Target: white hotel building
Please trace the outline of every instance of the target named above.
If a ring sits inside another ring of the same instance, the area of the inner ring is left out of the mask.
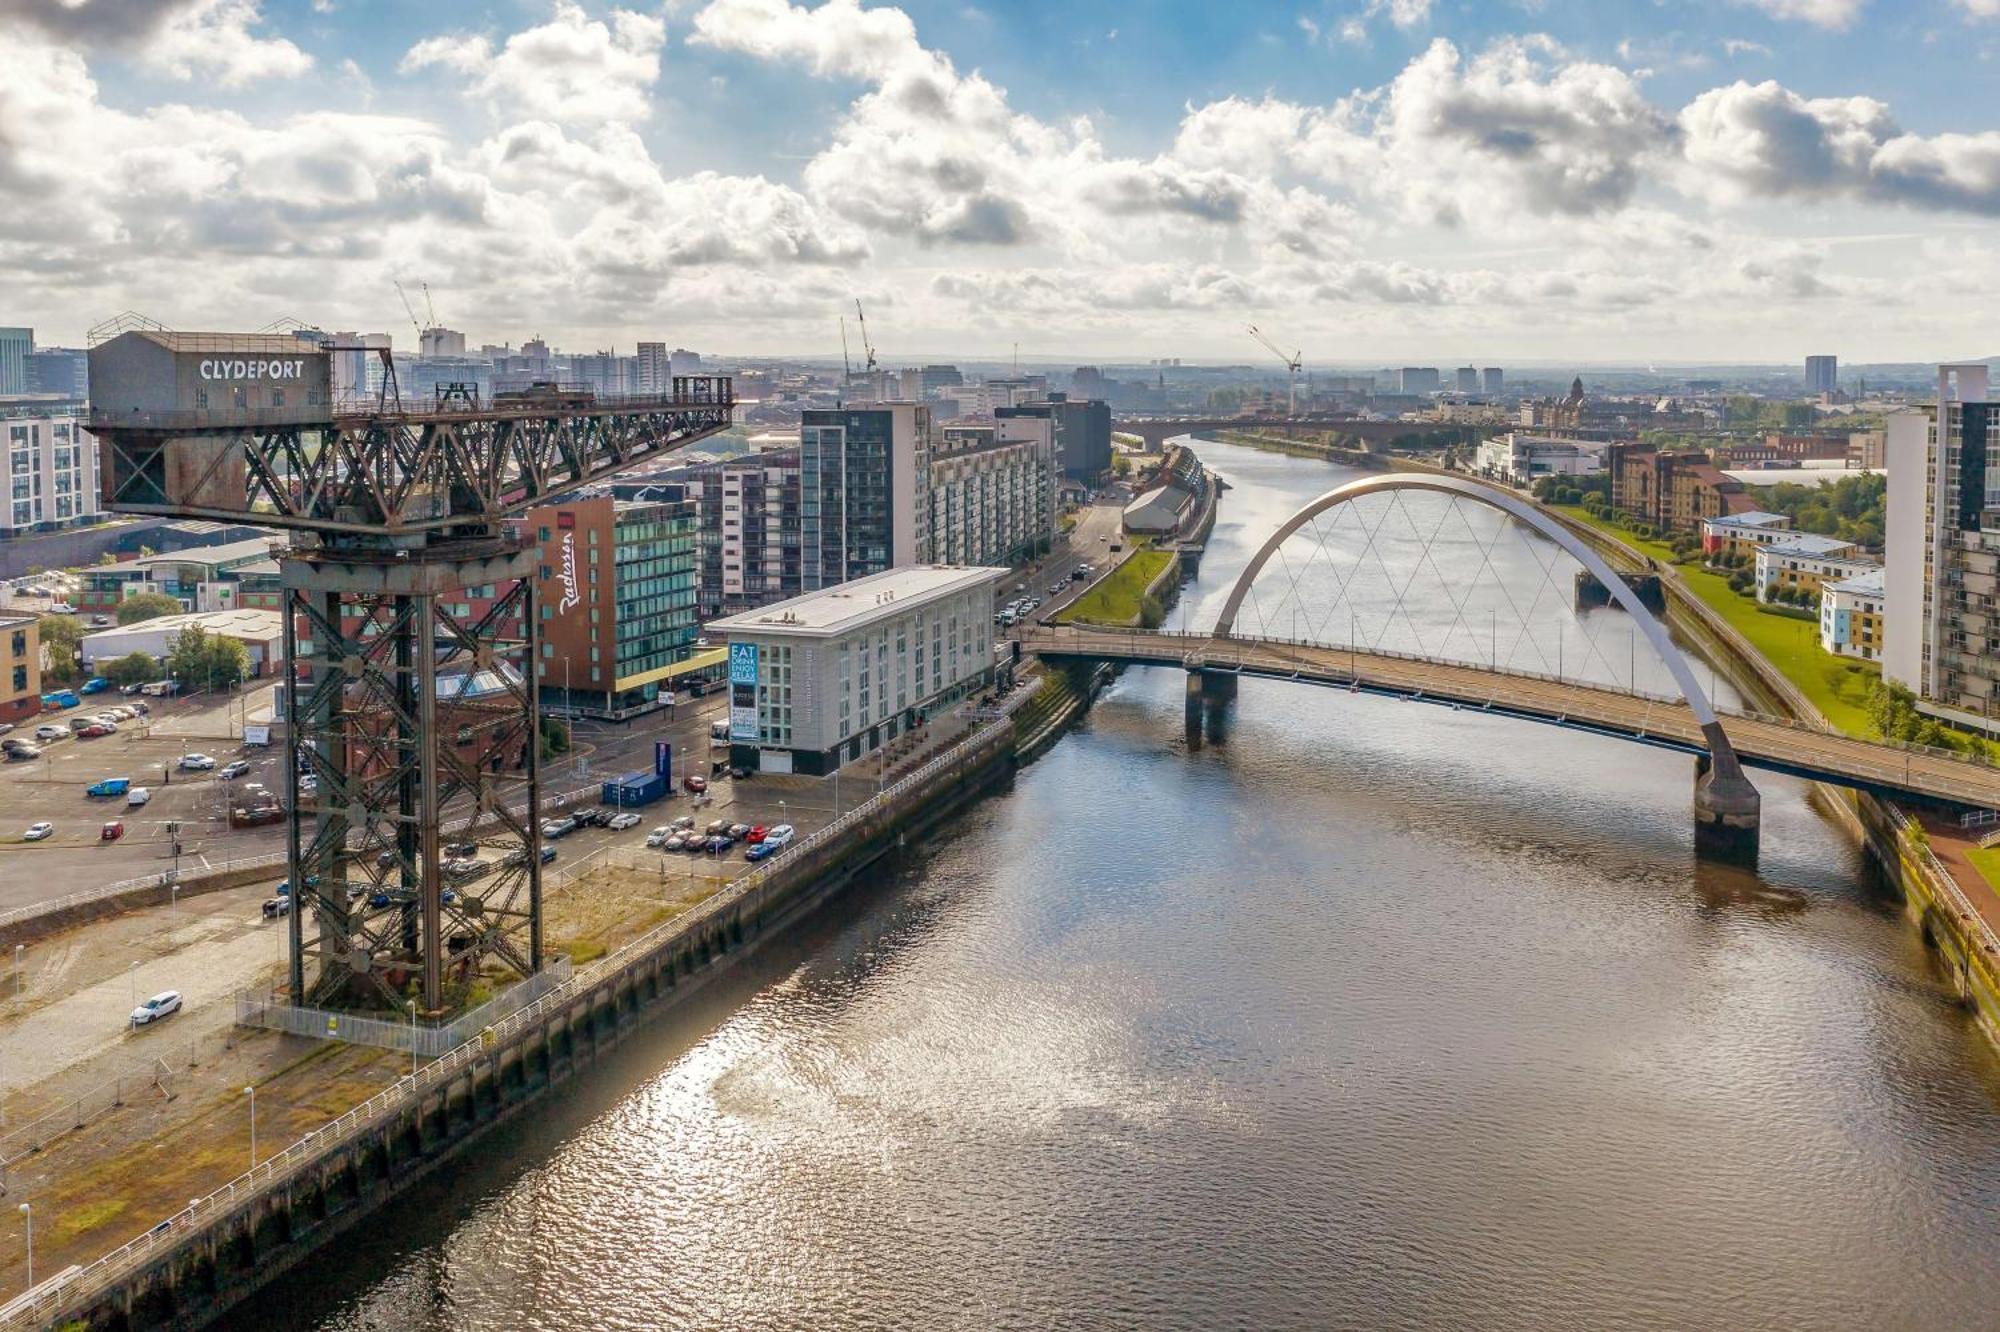
[[[756,770],[821,775],[860,758],[982,686],[992,678],[993,587],[1008,571],[1000,567],[902,566],[708,623],[707,631],[728,636],[730,660],[731,763]]]
[[[8,502],[0,510],[0,539],[79,525],[102,518],[96,441],[84,428],[83,403],[21,396],[0,399],[0,440],[6,447]]]

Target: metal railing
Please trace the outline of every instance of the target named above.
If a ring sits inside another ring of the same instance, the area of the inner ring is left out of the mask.
[[[236,1023],[303,1036],[405,1051],[433,1059],[476,1037],[482,1030],[549,993],[572,978],[570,959],[558,956],[542,969],[485,1003],[442,1025],[364,1017],[348,1013],[292,1005],[248,990],[236,995]]]
[[[733,881],[728,889],[665,921],[457,1047],[295,1142],[123,1245],[93,1261],[72,1279],[44,1284],[19,1296],[0,1316],[0,1325],[24,1326],[48,1320],[68,1304],[91,1298],[182,1240],[211,1218],[248,1204],[314,1166],[328,1152],[404,1112],[412,1104],[455,1079],[462,1070],[485,1055],[490,1037],[494,1045],[551,1017],[604,980],[640,964],[649,953],[683,931],[688,916],[720,913],[768,880],[776,862],[765,861]],[[785,863],[838,837],[952,766],[966,764],[1011,731],[1012,721],[1002,721],[975,732],[951,752],[941,755],[795,844]]]
[[[1898,806],[1890,802],[1881,802],[1896,827],[1901,841],[1915,848],[1935,883],[1951,901],[1956,916],[1973,930],[1989,960],[2000,960],[2000,938],[1991,924],[1966,895],[1951,872],[1935,854],[1921,828]]]

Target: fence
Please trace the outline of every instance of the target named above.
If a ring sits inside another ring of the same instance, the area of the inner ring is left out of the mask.
[[[538,972],[446,1025],[428,1025],[416,1022],[366,1018],[347,1013],[291,1005],[245,990],[236,995],[236,1023],[303,1036],[413,1052],[422,1057],[435,1058],[470,1040],[501,1019],[543,997],[571,979],[571,966],[567,957],[557,957]]]
[[[0,1325],[25,1327],[47,1321],[69,1302],[95,1296],[176,1244],[213,1216],[281,1187],[295,1175],[312,1167],[328,1152],[401,1113],[423,1097],[444,1086],[485,1053],[485,1040],[475,1037],[304,1137],[84,1268],[73,1280],[47,1283],[25,1293],[0,1313]],[[495,1041],[507,1039],[552,1016],[597,981],[638,964],[654,949],[680,932],[688,915],[723,910],[769,878],[772,862],[764,862],[737,879],[729,889],[659,925],[491,1026]],[[938,757],[797,844],[793,858],[838,837],[952,766],[965,764],[1012,731],[1011,722],[999,722],[976,732],[954,751]]]
[[[124,1104],[129,1095],[151,1086],[170,1096],[171,1071],[163,1061],[157,1060],[142,1073],[112,1079],[70,1096],[36,1118],[0,1135],[0,1196],[7,1194],[6,1170],[16,1162],[35,1153],[59,1136],[85,1126],[89,1121]]]

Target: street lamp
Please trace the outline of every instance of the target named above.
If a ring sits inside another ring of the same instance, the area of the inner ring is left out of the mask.
[[[137,1005],[136,996],[136,969],[139,964],[136,960],[128,964],[128,985],[132,1005],[135,1009]]]
[[[249,1098],[250,1133],[250,1165],[253,1170],[257,1162],[256,1139],[256,1110],[255,1089],[254,1085],[246,1085],[243,1089],[243,1094]]]
[[[33,1232],[31,1203],[22,1202],[18,1209],[25,1218],[27,1259],[27,1287],[31,1291],[35,1283],[33,1265]]]

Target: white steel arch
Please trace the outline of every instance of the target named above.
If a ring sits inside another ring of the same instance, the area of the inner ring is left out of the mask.
[[[1219,639],[1231,638],[1235,618],[1258,573],[1288,538],[1320,513],[1365,495],[1395,490],[1422,490],[1473,500],[1524,522],[1572,556],[1602,584],[1638,627],[1669,672],[1707,738],[1716,775],[1735,778],[1741,774],[1736,758],[1712,706],[1686,658],[1659,621],[1601,557],[1569,529],[1535,505],[1508,490],[1468,478],[1415,473],[1397,473],[1363,478],[1344,484],[1309,501],[1279,527],[1244,568],[1225,603],[1212,634]]]

